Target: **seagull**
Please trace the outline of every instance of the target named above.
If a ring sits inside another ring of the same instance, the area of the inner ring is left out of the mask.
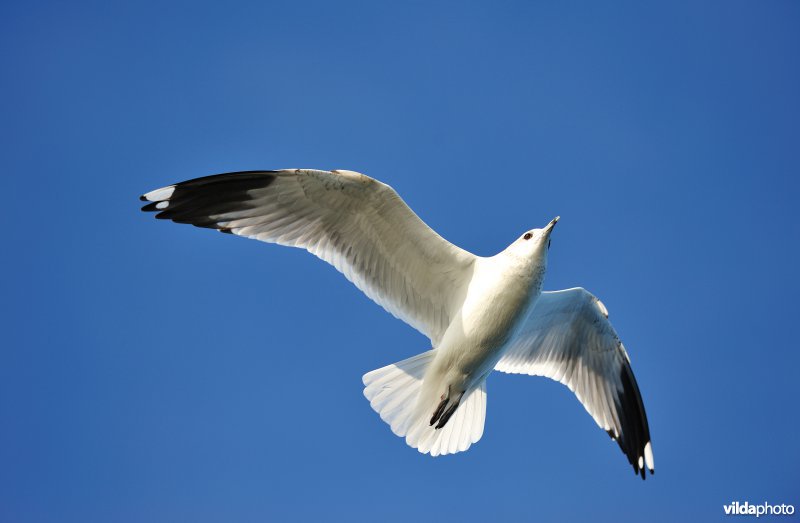
[[[283,170],[235,172],[202,177],[156,189],[141,196],[144,211],[157,213],[155,217],[272,243],[304,249],[332,265],[376,303],[429,338],[431,349],[363,375],[364,396],[395,434],[422,453],[437,456],[465,451],[482,437],[486,413],[486,379],[492,371],[548,377],[567,386],[601,428],[619,445],[637,475],[654,474],[653,455],[645,409],[627,352],[608,319],[608,311],[600,300],[583,288],[542,292],[552,232],[560,217],[553,218],[544,228],[527,230],[504,250],[492,257],[479,257],[448,242],[423,222],[390,186],[352,170],[287,169]]]

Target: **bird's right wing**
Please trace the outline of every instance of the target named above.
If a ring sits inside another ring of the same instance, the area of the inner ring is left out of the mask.
[[[367,176],[350,171],[293,170],[253,171],[215,175],[182,182],[146,193],[141,199],[149,202],[141,210],[157,212],[156,217],[218,230],[271,243],[303,248],[334,266],[368,296],[388,311],[429,337],[435,347],[461,304],[463,292],[472,274],[475,256],[449,243],[424,223],[405,203],[391,187]]]
[[[652,474],[654,467],[648,422],[639,389],[631,368],[628,355],[610,322],[606,307],[593,295],[581,287],[559,291],[541,293],[526,322],[512,341],[512,345],[497,364],[496,371],[544,376],[565,384],[577,397],[598,425],[616,440],[636,472],[645,478],[645,464]]]

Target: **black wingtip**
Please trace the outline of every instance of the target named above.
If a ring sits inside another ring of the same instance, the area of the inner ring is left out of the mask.
[[[177,183],[167,187],[173,189],[168,192],[154,194],[165,196],[157,202],[151,195],[150,200],[143,195],[140,199],[151,202],[141,208],[145,212],[155,212],[156,219],[169,220],[178,223],[191,224],[202,228],[225,229],[220,223],[219,216],[239,211],[248,210],[255,208],[253,191],[263,189],[273,183],[278,177],[278,171],[241,171],[241,172],[218,174]],[[221,231],[231,234],[230,230]]]
[[[140,201],[148,201],[145,195],[140,195],[139,197]]]
[[[144,212],[151,212],[159,210],[161,210],[157,208],[157,204],[161,202],[151,202],[146,205],[145,205],[140,209]]]
[[[646,464],[639,465],[639,459],[644,457],[646,447],[650,440],[649,428],[645,411],[637,383],[629,364],[625,362],[622,366],[619,377],[622,388],[615,401],[620,418],[622,429],[618,443],[622,451],[627,455],[629,462],[632,466],[636,475],[641,475],[642,479],[646,479]]]

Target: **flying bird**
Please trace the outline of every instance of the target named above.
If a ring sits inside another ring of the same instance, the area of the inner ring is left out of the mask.
[[[465,451],[482,437],[486,412],[486,377],[493,371],[549,377],[568,386],[595,421],[616,442],[641,478],[654,471],[652,446],[643,401],[625,349],[608,319],[608,312],[601,301],[583,288],[542,292],[551,235],[559,218],[555,218],[543,228],[527,230],[504,250],[493,257],[479,257],[452,244],[426,225],[388,185],[355,171],[290,169],[286,170],[236,172],[203,177],[156,189],[140,197],[148,202],[141,210],[158,213],[154,216],[271,243],[302,248],[334,266],[372,300],[431,339],[430,350],[363,375],[364,394],[380,417],[410,446],[433,456]]]

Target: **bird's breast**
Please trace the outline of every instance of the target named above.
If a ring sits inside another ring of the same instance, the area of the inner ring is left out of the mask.
[[[537,286],[532,286],[531,275],[488,263],[482,267],[478,267],[472,280],[469,285],[462,308],[449,327],[441,343],[441,364],[444,368],[457,369],[465,375],[482,375],[491,370],[502,355],[502,351],[520,323],[526,318],[530,303],[535,302],[533,294],[537,294],[539,290]]]
[[[520,270],[513,266],[509,267],[495,262],[480,266],[469,286],[462,310],[462,314],[469,331],[475,336],[493,338],[504,338],[513,328],[520,316],[524,313],[532,294],[535,290],[532,285],[534,276],[529,272]]]

